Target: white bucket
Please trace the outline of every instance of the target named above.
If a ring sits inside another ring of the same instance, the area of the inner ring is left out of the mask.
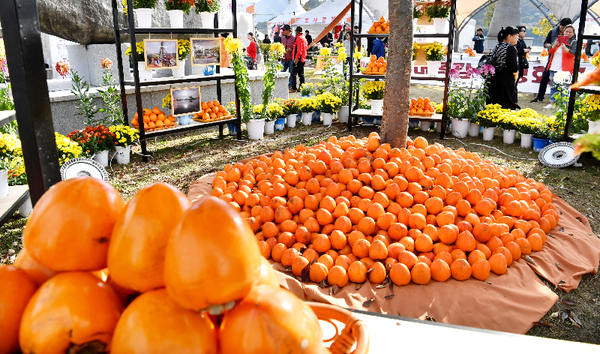
[[[338,119],[340,123],[347,123],[349,118],[349,106],[342,106],[339,111],[338,114]]]
[[[591,134],[600,133],[600,120],[598,121],[589,121],[588,119],[588,134]]]
[[[479,124],[475,123],[471,123],[470,122],[469,127],[468,135],[472,137],[477,137],[479,134],[480,127]]]
[[[4,198],[8,196],[8,183],[7,170],[0,170],[0,199]]]
[[[20,216],[25,217],[29,217],[32,211],[32,203],[30,198],[26,198],[28,199],[20,206],[19,211]]]
[[[331,126],[332,124],[333,115],[330,113],[323,113],[323,125],[326,126]]]
[[[153,9],[139,8],[140,9],[135,9],[133,10],[137,19],[138,25],[137,23],[137,28],[152,28],[152,17]]]
[[[250,140],[256,140],[263,139],[264,130],[265,124],[265,120],[263,119],[259,119],[261,120],[251,120],[245,124],[248,132],[248,136]]]
[[[274,134],[275,121],[266,121],[265,124],[264,133],[270,135],[270,134]]]
[[[287,116],[287,121],[286,123],[287,127],[292,128],[294,128],[296,124],[297,115],[295,114],[291,114]]]
[[[167,12],[169,16],[170,20],[170,24],[171,28],[183,28],[183,11],[181,10],[168,10]]]
[[[503,130],[503,140],[504,144],[513,144],[515,139],[516,130],[505,130],[507,129]]]
[[[100,164],[101,166],[105,167],[109,165],[109,151],[107,150],[103,150],[105,151],[96,152],[96,153],[93,158],[93,160],[94,160]]]
[[[458,138],[465,138],[467,135],[469,128],[469,124],[470,124],[468,119],[452,118],[452,135]]]
[[[424,121],[422,121],[420,122],[421,126],[421,131],[427,132],[428,131],[432,128],[431,127],[432,122]]]
[[[176,78],[183,78],[185,75],[185,61],[187,60],[183,59],[185,60],[179,60],[178,65],[177,67],[172,69],[173,76]]]
[[[313,117],[314,112],[303,112],[302,115],[302,123],[305,125],[311,125],[312,119],[312,115]]]
[[[371,106],[372,114],[382,114],[383,112],[383,100],[371,100]]]
[[[429,76],[437,76],[439,72],[441,65],[441,61],[427,61],[428,75]]]
[[[532,134],[526,134],[520,133],[520,138],[521,144],[519,145],[523,148],[531,148],[532,146]]]
[[[214,26],[214,19],[215,13],[205,12],[201,12],[200,15],[202,24],[202,28],[213,28]]]
[[[489,141],[493,140],[494,135],[495,131],[495,127],[490,127],[488,128],[483,128],[483,140],[485,141]]]
[[[145,70],[144,62],[142,61],[140,62],[138,62],[138,66],[139,80],[142,81],[148,81],[152,79],[152,70]]]
[[[434,18],[433,20],[434,32],[440,34],[440,33],[444,34],[448,32],[447,24],[449,23],[447,18]]]
[[[124,146],[126,147],[120,146],[116,146],[116,153],[115,157],[118,164],[129,164],[130,162],[130,158],[131,146]]]

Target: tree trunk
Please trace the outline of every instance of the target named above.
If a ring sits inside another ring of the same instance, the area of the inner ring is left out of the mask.
[[[487,35],[486,44],[486,48],[493,49],[497,41],[497,36],[502,27],[511,26],[516,26],[521,25],[521,12],[520,8],[521,4],[521,0],[498,0],[495,5],[494,12],[492,17]]]
[[[381,131],[383,142],[389,143],[393,147],[402,148],[406,147],[409,118],[410,98],[410,88],[413,30],[412,22],[413,18],[413,2],[409,0],[389,0],[389,14],[390,28],[388,61],[386,77],[385,93]]]

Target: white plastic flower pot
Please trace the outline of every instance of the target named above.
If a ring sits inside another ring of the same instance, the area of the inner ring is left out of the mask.
[[[383,112],[383,100],[371,100],[371,106],[372,114],[382,114]]]
[[[439,72],[441,65],[441,61],[427,61],[427,64],[428,76],[437,76]]]
[[[167,12],[169,16],[170,20],[170,24],[171,28],[183,28],[183,11],[181,10],[168,10]]]
[[[452,118],[452,135],[458,138],[465,138],[467,135],[469,128],[469,124],[470,124],[468,119]]]
[[[265,124],[264,133],[268,135],[273,134],[274,134],[275,126],[275,121],[266,121]]]
[[[504,144],[513,144],[515,139],[516,130],[508,130],[504,129],[503,132],[503,140]]]
[[[600,133],[600,120],[598,121],[589,121],[588,119],[588,134],[593,134]]]
[[[472,137],[477,137],[479,134],[480,128],[479,124],[475,123],[471,123],[470,122],[469,127],[468,135]]]
[[[100,164],[101,166],[105,167],[109,165],[109,151],[107,150],[103,150],[105,151],[96,152],[96,153],[93,158],[93,160],[94,160]]]
[[[178,65],[177,67],[172,69],[173,76],[176,78],[183,78],[185,75],[185,61],[187,60],[183,59],[185,60],[179,60]]]
[[[532,134],[526,134],[520,133],[520,146],[523,148],[531,148],[532,146]]]
[[[427,132],[428,131],[431,129],[432,122],[424,121],[422,121],[420,122],[421,126],[421,131]]]
[[[206,12],[201,12],[200,14],[202,26],[202,28],[213,28],[214,26],[214,18],[215,14],[214,13]]]
[[[339,111],[338,114],[338,119],[340,123],[347,123],[349,118],[349,106],[342,106]]]
[[[439,34],[440,33],[447,33],[448,31],[447,25],[449,23],[447,18],[434,18],[433,20],[434,32]]]
[[[140,9],[135,9],[133,10],[137,19],[138,25],[137,23],[137,28],[152,28],[152,17],[153,9],[138,8]]]
[[[32,203],[30,198],[26,198],[28,199],[20,206],[19,211],[20,216],[25,217],[29,217],[32,211]]]
[[[323,125],[326,126],[332,126],[333,114],[329,113],[324,113],[322,114],[323,118]]]
[[[250,140],[258,140],[263,139],[264,130],[265,126],[265,121],[264,119],[261,119],[257,120],[251,120],[245,124],[248,132],[248,136]]]
[[[485,141],[489,141],[493,140],[494,135],[495,131],[495,127],[490,127],[488,128],[483,128],[483,140]]]
[[[305,125],[311,125],[312,121],[312,117],[314,113],[315,112],[303,112],[302,115],[302,123]]]
[[[0,199],[4,198],[8,196],[8,183],[7,170],[0,170]]]
[[[294,128],[296,124],[297,116],[296,114],[290,114],[289,116],[288,114],[286,125],[290,128]]]
[[[131,146],[124,146],[126,147],[120,146],[116,146],[116,153],[115,157],[118,164],[130,164]]]
[[[142,81],[148,81],[152,79],[152,70],[145,70],[144,63],[143,61],[139,62],[138,61],[138,66],[139,80]]]

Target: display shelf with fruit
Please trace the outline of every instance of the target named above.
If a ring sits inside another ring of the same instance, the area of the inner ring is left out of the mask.
[[[409,115],[413,116],[432,117],[435,112],[435,106],[428,97],[423,98],[419,97],[416,99],[411,99],[410,104],[410,110]]]
[[[389,22],[382,17],[372,25],[366,33],[363,33],[362,18],[359,14],[362,13],[364,4],[362,0],[351,3],[350,12],[350,16],[358,26],[358,34],[351,30],[351,52],[355,52],[356,45],[364,45],[363,38],[369,39],[389,37]],[[350,92],[356,92],[354,87],[356,79],[365,80],[385,80],[386,76],[387,67],[382,65],[378,69],[377,62],[374,65],[371,59],[365,70],[358,71],[353,60],[350,60],[349,74]],[[454,26],[456,19],[456,0],[450,0],[450,12],[448,20],[450,28],[447,33],[413,33],[413,38],[426,38],[431,39],[436,38],[447,39],[447,46],[448,50],[445,61],[447,67],[451,66],[452,49],[455,40],[454,35]],[[357,94],[352,94],[349,99],[350,112],[348,122],[348,130],[352,132],[352,126],[358,122],[358,118],[365,117],[381,117],[383,114],[375,114],[367,109],[360,109],[357,103],[359,98]],[[449,78],[447,70],[444,76],[417,75],[411,74],[411,80],[430,81],[443,81],[445,86],[443,102],[442,103],[445,108],[448,94]],[[445,123],[447,119],[446,112],[421,115],[411,115],[410,119],[418,119],[422,121],[441,121]],[[420,11],[432,2],[417,2],[414,9]],[[422,65],[426,64],[425,52],[420,50],[418,61]],[[441,139],[445,134],[445,129],[441,130]],[[428,17],[423,14],[422,19],[429,21]],[[378,72],[382,66],[384,72]],[[423,42],[418,45],[423,45],[428,44]],[[426,23],[431,25],[434,23]]]
[[[368,31],[366,32],[369,34],[389,34],[389,22],[388,20],[387,22],[383,16],[378,20],[380,21],[375,21]]]
[[[141,83],[138,68],[138,55],[137,51],[132,51],[133,80],[124,81],[124,72],[130,68],[124,61],[121,53],[122,37],[128,35],[132,47],[136,47],[136,36],[143,34],[153,34],[164,37],[175,34],[205,34],[219,39],[219,34],[230,33],[235,39],[238,35],[236,26],[229,28],[219,28],[219,16],[214,16],[214,28],[148,28],[136,28],[135,16],[128,16],[125,22],[121,21],[121,10],[118,6],[119,1],[112,1],[112,10],[118,68],[121,92],[126,92],[126,84],[135,87],[135,102],[138,110],[137,115],[143,116],[141,87],[161,85],[170,85],[180,83],[191,83],[211,81],[216,83],[218,100],[222,100],[222,83],[226,80],[239,80],[233,73],[222,73],[220,66],[216,66],[215,74],[210,76],[192,75],[181,78],[168,77],[164,78],[155,78]],[[163,124],[161,128],[156,127],[152,128],[144,125],[139,126],[141,151],[144,162],[148,161],[147,145],[146,138],[150,136],[165,135],[177,131],[184,131],[214,126],[219,126],[219,137],[223,138],[223,124],[235,122],[237,126],[237,138],[242,139],[241,118],[238,111],[236,117],[229,119],[224,118],[203,120],[200,116],[201,122],[194,122],[190,124],[176,126],[175,120],[169,125]],[[131,116],[129,115],[126,95],[122,95],[124,125],[130,124]],[[230,11],[233,24],[237,23],[237,13],[234,6],[228,10],[224,8],[220,11]],[[235,101],[238,102],[238,91],[235,89]],[[128,4],[132,6],[132,1],[128,0]]]
[[[213,122],[234,118],[234,115],[227,111],[225,107],[221,105],[218,100],[203,102],[201,104],[202,112],[196,113],[192,119],[195,121],[204,123]]]
[[[174,116],[170,115],[166,116],[165,112],[161,111],[157,106],[152,109],[143,109],[143,129],[147,132],[149,132],[167,129],[177,126],[177,120]],[[138,113],[136,112],[130,124],[135,128],[139,130],[139,124]]]
[[[387,67],[387,63],[384,57],[380,57],[378,60],[375,55],[371,55],[370,60],[366,66],[362,73],[368,75],[385,75]]]

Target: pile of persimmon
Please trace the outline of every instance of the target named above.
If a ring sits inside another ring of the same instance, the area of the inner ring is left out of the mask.
[[[410,104],[410,110],[409,115],[414,116],[432,116],[435,112],[435,107],[428,97],[424,98],[420,97],[416,99],[411,99]]]
[[[171,115],[165,116],[165,112],[161,111],[157,106],[152,109],[143,109],[143,117],[144,129],[152,129],[159,128],[172,125],[176,122],[176,118]],[[138,113],[136,112],[130,124],[137,129],[139,129]]]
[[[89,177],[80,177],[58,183],[43,195],[34,208],[23,235],[24,248],[18,255],[15,266],[0,266],[0,353],[136,353],[276,353],[279,347],[290,353],[325,353],[321,328],[314,312],[290,292],[280,288],[274,271],[261,254],[253,232],[234,208],[218,198],[206,197],[192,204],[182,192],[166,184],[158,183],[142,189],[126,205],[116,190],[106,182]]]
[[[229,116],[230,114],[220,103],[217,99],[213,101],[201,102],[201,112],[195,114],[195,119],[200,120],[207,121]]]
[[[473,278],[485,280],[491,271],[497,274],[504,274],[512,262],[542,248],[547,234],[558,223],[558,214],[552,202],[552,193],[541,183],[525,178],[515,170],[508,170],[463,149],[453,150],[438,144],[429,145],[426,139],[418,137],[405,148],[393,148],[388,144],[381,144],[377,133],[371,133],[368,138],[358,139],[351,136],[338,139],[333,137],[312,147],[302,146],[228,166],[218,173],[213,182],[212,195],[227,201],[244,216],[254,231],[263,256],[290,268],[294,275],[319,283],[325,280],[331,285],[344,286],[349,282],[362,283],[368,279],[371,283],[383,283],[388,275],[394,284],[402,285],[410,283],[426,284],[431,280],[444,281],[452,277],[458,280]]]
[[[388,34],[389,32],[389,21],[386,21],[384,17],[383,16],[378,20],[380,21],[375,21],[367,32],[367,33],[372,34]]]
[[[369,63],[366,66],[364,71],[362,72],[365,74],[377,74],[381,75],[386,73],[387,65],[387,63],[384,57],[380,57],[378,60],[375,55],[371,55]]]

